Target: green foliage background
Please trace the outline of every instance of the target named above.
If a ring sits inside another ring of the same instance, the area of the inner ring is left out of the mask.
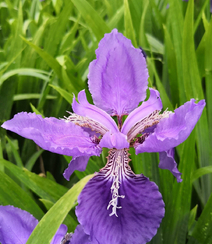
[[[212,243],[212,114],[212,24],[209,0],[202,0],[185,2],[180,0],[20,0],[0,0],[0,119],[1,123],[11,118],[15,114],[21,111],[33,111],[47,117],[51,116],[59,118],[67,115],[66,111],[71,111],[72,97],[85,88],[89,99],[92,103],[87,87],[88,64],[95,58],[95,51],[101,38],[115,27],[126,36],[131,39],[134,46],[143,48],[147,54],[147,59],[149,74],[149,87],[155,87],[159,90],[165,109],[173,110],[192,98],[198,101],[205,98],[207,105],[203,112],[202,116],[188,139],[176,148],[176,159],[179,164],[179,169],[182,173],[183,182],[178,184],[169,171],[158,169],[158,155],[144,153],[136,156],[131,149],[132,167],[135,173],[142,173],[157,183],[166,205],[166,213],[156,236],[152,239],[151,244],[208,244]],[[1,138],[0,163],[0,204],[6,205],[10,204],[28,211],[41,221],[26,244],[49,243],[60,224],[64,222],[72,233],[77,225],[77,221],[74,211],[78,194],[91,176],[84,177],[97,171],[105,165],[107,153],[107,149],[103,151],[102,157],[92,157],[85,172],[75,172],[68,183],[61,175],[71,158],[57,155],[41,150],[33,142],[20,137],[13,133],[7,132],[1,128],[0,133]]]

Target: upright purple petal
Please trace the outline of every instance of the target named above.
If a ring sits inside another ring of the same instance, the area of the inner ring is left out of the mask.
[[[78,199],[79,206],[77,206],[76,213],[78,220],[83,227],[86,234],[90,235],[92,243],[111,244],[144,244],[151,240],[156,233],[164,214],[164,204],[161,196],[155,183],[151,182],[147,178],[142,175],[134,175],[129,166],[128,165],[128,154],[127,150],[113,150],[110,151],[107,165],[87,183],[85,187],[82,191]]]
[[[66,225],[63,224],[61,225],[60,226],[53,238],[51,242],[51,244],[61,244],[61,242],[63,238],[66,234],[68,229]]]
[[[96,51],[96,55],[97,59],[90,63],[88,79],[89,87],[95,105],[102,109],[111,115],[116,115],[121,116],[125,114],[129,114],[132,110],[138,106],[139,102],[144,100],[146,96],[146,92],[148,81],[148,73],[145,59],[140,49],[133,48],[131,41],[125,37],[115,29],[111,33],[105,34],[104,38],[100,41],[98,49]]]
[[[14,132],[24,137],[32,140],[42,148],[49,151],[60,154],[71,156],[77,156],[98,155],[101,153],[101,149],[99,147],[96,143],[92,141],[92,137],[80,127],[71,122],[54,118],[42,118],[42,116],[31,113],[21,112],[23,113],[16,114],[13,119],[5,122],[2,127],[6,129]]]
[[[85,233],[83,227],[80,225],[79,224],[76,228],[74,233],[71,239],[70,244],[94,244],[96,243],[92,243],[90,240],[90,236]]]
[[[174,149],[171,149],[165,152],[160,152],[159,155],[160,164],[159,162],[159,168],[164,169],[168,169],[176,178],[178,183],[183,181],[182,180],[181,177],[182,173],[179,172],[177,168],[177,164],[174,159]]]
[[[127,134],[130,129],[138,122],[143,119],[156,110],[161,110],[162,108],[162,101],[161,101],[159,92],[157,90],[150,88],[150,96],[148,100],[142,103],[142,105],[132,111],[126,119],[122,127],[121,132],[125,134]]]
[[[86,168],[89,158],[89,156],[79,156],[81,157],[76,157],[72,159],[68,166],[68,168],[64,171],[63,175],[65,179],[69,181],[70,177],[75,170],[82,171],[84,171]]]
[[[0,206],[0,243],[3,244],[25,244],[27,241],[30,235],[39,221],[35,218],[29,213],[25,211],[15,207],[11,206]]]
[[[89,104],[86,98],[86,95],[84,90],[81,90],[78,95],[78,99],[79,103],[76,102],[75,97],[72,104],[73,111],[77,114],[83,116],[88,117],[96,121],[104,126],[107,130],[111,130],[113,132],[117,132],[118,130],[118,128],[115,122],[106,112],[95,106],[91,104]]]
[[[174,113],[170,114],[169,117],[162,119],[158,124],[155,129],[153,133],[148,136],[142,144],[138,144],[134,147],[136,147],[136,153],[149,152],[160,152],[167,151],[170,149],[175,147],[187,139],[200,117],[202,113],[203,109],[205,105],[205,101],[203,99],[196,104],[194,99],[192,99],[183,105],[176,109]]]

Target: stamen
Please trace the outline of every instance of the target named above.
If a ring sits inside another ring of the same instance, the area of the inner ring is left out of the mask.
[[[135,124],[130,130],[127,135],[128,142],[129,141],[130,141],[134,138],[139,134],[143,133],[146,129],[155,125],[159,123],[161,119],[168,117],[171,112],[166,110],[161,114],[160,115],[160,111],[156,110],[155,111]]]
[[[73,233],[67,233],[64,237],[61,242],[61,244],[70,244],[70,243]]]
[[[103,135],[109,130],[100,123],[90,118],[82,116],[73,113],[67,112],[71,114],[70,115],[69,117],[65,117],[66,121],[69,121],[79,126],[87,128],[90,128],[91,130],[101,134],[102,135]]]

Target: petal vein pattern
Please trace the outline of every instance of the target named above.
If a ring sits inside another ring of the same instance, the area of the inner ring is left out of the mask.
[[[68,122],[64,120],[60,120],[52,117],[43,119],[42,116],[31,113],[22,112],[15,115],[13,119],[5,122],[2,126],[4,128],[12,131],[26,138],[31,139],[37,144],[44,149],[53,152],[60,154],[71,156],[79,156],[96,155],[100,155],[102,149],[91,139],[93,138],[79,126],[75,125],[74,123]]]
[[[155,183],[151,182],[147,178],[142,175],[135,175],[131,170],[128,164],[129,160],[129,155],[127,149],[118,150],[112,149],[109,154],[107,164],[105,167],[90,180],[82,191],[78,199],[79,204],[76,209],[76,213],[79,221],[83,227],[86,234],[90,235],[91,241],[92,243],[111,244],[144,244],[151,240],[151,239],[156,233],[164,214],[164,203]],[[112,214],[108,213],[107,209],[110,204],[111,199],[115,201],[112,205]],[[119,185],[115,185],[117,181]],[[114,184],[116,189],[114,192]]]
[[[117,132],[119,131],[117,126],[115,122],[106,112],[99,108],[93,105],[88,103],[85,92],[83,89],[82,91],[80,91],[78,95],[78,99],[79,103],[78,104],[75,98],[73,100],[72,106],[74,113],[79,115],[93,119],[101,125],[108,130],[111,130],[111,132]]]
[[[96,51],[96,57],[97,59],[91,62],[89,68],[89,73],[88,77],[89,89],[93,98],[94,104],[108,113],[113,116],[116,115],[120,117],[125,114],[129,114],[132,110],[138,106],[139,102],[144,100],[146,96],[146,92],[148,81],[148,73],[145,59],[140,49],[134,48],[130,40],[125,37],[115,29],[109,34],[105,34],[104,38],[100,41],[98,49]]]
[[[121,133],[127,134],[132,127],[140,121],[147,117],[155,111],[160,111],[162,108],[162,101],[161,101],[159,92],[157,90],[150,88],[150,96],[148,100],[142,103],[142,105],[132,111],[126,119],[122,127]]]
[[[167,117],[161,120],[158,124],[153,133],[148,136],[142,144],[139,143],[135,145],[136,153],[149,152],[160,152],[167,151],[177,146],[185,140],[187,139],[200,117],[202,112],[205,105],[205,101],[203,99],[196,104],[194,99],[191,100],[178,108],[171,114]]]

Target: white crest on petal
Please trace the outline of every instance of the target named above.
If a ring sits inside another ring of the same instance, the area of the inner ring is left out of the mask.
[[[107,175],[108,178],[112,178],[112,183],[111,190],[112,198],[107,207],[107,211],[111,207],[112,207],[112,211],[110,214],[110,216],[116,215],[114,216],[118,217],[117,213],[117,209],[123,208],[120,206],[118,206],[118,199],[121,198],[125,198],[125,196],[123,195],[119,195],[119,190],[123,175],[127,175],[126,174],[125,170],[129,168],[128,162],[130,161],[129,156],[128,149],[123,149],[119,150],[115,149],[110,149],[107,164],[101,172]]]
[[[101,134],[102,135],[103,135],[108,131],[110,131],[107,128],[100,123],[90,118],[78,115],[74,113],[70,113],[69,111],[70,115],[71,116],[65,118],[66,121],[71,122],[81,127],[88,128],[92,129],[91,130]]]
[[[168,117],[171,112],[166,110],[161,114],[160,115],[160,111],[156,110],[150,114],[146,117],[139,121],[131,128],[127,134],[128,140],[129,141],[131,141],[134,137],[135,139],[137,135],[143,133],[146,129],[155,125],[159,123],[161,119]]]

